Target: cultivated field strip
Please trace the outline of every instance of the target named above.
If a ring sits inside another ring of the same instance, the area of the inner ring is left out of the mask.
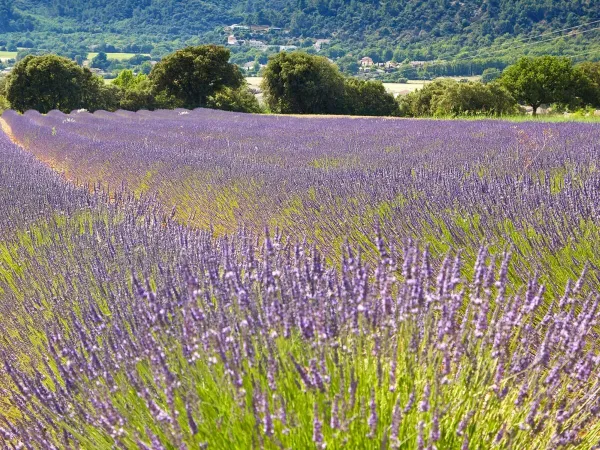
[[[339,259],[339,250],[346,240],[373,255],[372,230],[379,223],[385,236],[399,241],[410,238],[431,246],[432,255],[441,256],[450,248],[460,248],[471,265],[482,242],[497,252],[514,247],[518,271],[540,272],[551,289],[561,289],[567,279],[576,277],[586,259],[599,266],[600,174],[598,170],[600,127],[593,124],[561,123],[531,123],[517,124],[501,121],[452,121],[327,118],[302,118],[238,114],[200,109],[191,111],[64,113],[54,112],[45,116],[31,111],[22,116],[7,112],[4,117],[20,144],[72,180],[117,190],[123,186],[139,195],[153,195],[178,222],[223,235],[245,227],[258,234],[267,226],[316,244],[328,258]]]

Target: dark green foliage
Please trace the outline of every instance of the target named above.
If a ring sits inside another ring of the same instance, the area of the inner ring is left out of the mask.
[[[584,105],[590,105],[596,107],[600,107],[600,62],[586,62],[576,66],[576,71],[579,81],[579,90],[580,96]]]
[[[237,89],[225,88],[215,94],[208,99],[207,105],[209,108],[230,111],[252,113],[259,113],[263,111],[255,95],[244,86]]]
[[[358,73],[359,69],[359,65],[356,58],[351,56],[347,56],[336,60],[336,64],[343,73],[350,75],[354,75]]]
[[[110,66],[110,62],[108,61],[107,54],[104,52],[100,52],[92,59],[91,63],[91,67],[100,69],[105,70]]]
[[[164,92],[180,101],[183,107],[190,108],[205,106],[208,98],[222,89],[227,87],[235,89],[242,85],[243,77],[237,66],[229,63],[230,52],[226,48],[213,45],[206,45],[194,47],[187,47],[166,57],[154,67],[150,74],[150,78],[154,86],[155,92]]]
[[[512,63],[524,51],[516,49],[524,42],[510,45],[514,37],[537,37],[545,32],[583,24],[598,18],[596,1],[584,0],[461,0],[421,0],[417,1],[397,0],[378,1],[334,0],[246,0],[239,2],[220,0],[86,0],[0,0],[0,38],[11,41],[7,32],[18,32],[18,39],[29,39],[38,47],[63,53],[84,41],[88,47],[105,44],[96,51],[122,51],[162,56],[187,44],[224,43],[225,35],[219,28],[234,23],[271,25],[288,29],[289,33],[270,33],[253,37],[272,43],[279,43],[283,40],[298,39],[297,45],[308,45],[318,38],[333,38],[331,44],[321,52],[334,59],[351,54],[354,60],[369,53],[377,62],[392,59],[396,61],[446,59],[451,62],[430,67],[430,76],[459,76],[481,73],[484,68]],[[533,54],[579,54],[597,48],[598,33],[594,32],[581,39],[574,35],[557,42],[553,40],[530,47]],[[589,57],[600,58],[600,52]]]
[[[345,92],[344,85],[344,79],[339,70],[324,57],[314,56],[299,52],[288,53],[283,52],[272,57],[263,72],[263,85],[266,103],[272,112],[281,113],[304,114],[338,114],[343,112]]]
[[[434,112],[432,108],[433,99],[442,96],[452,83],[456,83],[448,79],[443,79],[441,80],[437,80],[431,83],[427,84],[421,89],[411,93],[405,96],[400,99],[400,107],[402,115],[414,117],[427,116],[433,116]]]
[[[12,0],[0,0],[0,33],[19,31],[31,31],[34,27],[31,19],[20,14],[16,11]]]
[[[415,117],[424,116],[444,116],[481,115],[494,116],[515,114],[518,110],[518,104],[506,89],[496,83],[486,84],[478,82],[469,82],[463,83],[448,79],[444,79],[425,85],[422,89],[412,93],[401,99],[400,109],[403,115]]]
[[[105,89],[103,80],[95,76],[87,69],[81,68],[74,62],[65,58],[54,55],[34,56],[28,55],[16,65],[9,77],[6,87],[6,97],[14,109],[21,112],[31,109],[44,113],[56,109],[66,112],[81,108],[94,109],[110,109],[113,105],[112,92]]]
[[[88,71],[87,76],[91,77],[85,85],[90,86],[84,90],[84,95],[83,104],[85,108],[91,111],[99,110],[114,111],[120,107],[121,99],[121,93],[117,87],[105,84],[102,78],[91,75]]]
[[[499,81],[513,96],[517,101],[532,107],[534,116],[541,104],[564,103],[569,103],[576,94],[577,86],[576,74],[570,59],[548,56],[534,58],[523,57],[515,64],[505,69]]]
[[[345,80],[346,114],[365,116],[393,116],[398,114],[398,104],[392,94],[388,93],[381,82],[367,81],[350,78]]]

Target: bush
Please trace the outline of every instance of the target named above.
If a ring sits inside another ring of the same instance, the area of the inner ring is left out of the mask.
[[[479,114],[493,116],[516,114],[518,110],[518,104],[506,89],[495,83],[486,85],[479,82],[458,82],[448,79],[436,81],[426,85],[420,90],[413,92],[402,99],[400,108],[402,114],[415,117],[422,116],[453,116]]]
[[[236,89],[226,88],[218,92],[213,96],[209,98],[206,106],[209,108],[230,111],[250,113],[259,113],[263,112],[261,107],[255,95],[246,88],[248,87],[241,87],[243,88]]]
[[[6,98],[5,96],[0,95],[0,113],[6,110],[10,109],[10,104]]]
[[[496,84],[488,85],[478,82],[458,83],[450,83],[442,95],[438,95],[432,98],[432,110],[433,114],[439,116],[481,114],[495,116],[513,114],[517,113],[517,103],[506,89]]]
[[[481,81],[486,84],[491,82],[499,78],[502,74],[502,73],[499,69],[495,68],[488,68],[483,71],[481,78]]]
[[[388,93],[382,83],[377,81],[367,81],[351,78],[344,81],[345,93],[346,113],[351,115],[372,116],[393,116],[399,114],[398,104],[392,94]]]

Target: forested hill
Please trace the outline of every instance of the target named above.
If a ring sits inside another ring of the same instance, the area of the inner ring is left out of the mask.
[[[0,0],[0,34],[6,38],[8,32],[26,33],[35,40],[36,36],[65,35],[69,39],[90,42],[110,35],[137,39],[143,36],[152,41],[211,41],[226,42],[226,35],[218,29],[230,24],[269,25],[286,29],[279,36],[262,38],[268,41],[297,38],[331,39],[346,50],[350,48],[375,48],[389,51],[409,47],[421,54],[414,55],[424,59],[454,55],[467,45],[471,49],[488,47],[498,39],[505,40],[515,37],[538,36],[542,33],[576,26],[600,19],[599,0],[245,0],[241,1],[221,0]],[[572,47],[574,40],[598,42],[599,33],[591,33],[584,36],[566,36],[563,46]]]

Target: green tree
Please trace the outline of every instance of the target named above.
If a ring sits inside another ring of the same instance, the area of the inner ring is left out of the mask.
[[[95,109],[102,103],[101,99],[104,83],[102,79],[93,75],[88,69],[82,68],[72,61],[66,58],[53,55],[34,56],[29,54],[17,64],[8,78],[6,88],[6,97],[14,109],[21,112],[31,109],[44,113],[57,108],[65,113],[80,108]]]
[[[345,80],[345,93],[346,113],[353,115],[370,116],[391,116],[398,115],[398,104],[393,95],[387,92],[381,82],[371,81],[366,81],[353,78],[349,78]]]
[[[358,62],[355,57],[350,56],[346,56],[341,58],[336,61],[336,64],[342,72],[349,75],[353,75],[357,74],[359,70],[359,66]]]
[[[109,61],[106,53],[104,52],[99,52],[91,61],[91,67],[93,68],[97,68],[102,70],[106,70],[110,65],[110,61]]]
[[[458,83],[449,79],[440,79],[424,85],[422,89],[417,90],[405,96],[400,99],[400,105],[401,115],[412,116],[410,117],[433,116],[432,104],[435,97],[443,95],[451,84]]]
[[[586,62],[576,66],[575,69],[579,79],[579,95],[584,105],[591,105],[595,107],[600,107],[600,62]]]
[[[480,82],[469,82],[463,83],[448,79],[441,79],[425,85],[422,89],[409,94],[400,100],[400,110],[402,115],[417,117],[422,116],[446,116],[479,115],[496,116],[514,114],[518,112],[518,105],[510,93],[502,86],[496,83],[484,84]]]
[[[336,66],[323,57],[315,56],[300,52],[285,53],[281,52],[270,59],[263,73],[263,89],[265,93],[265,102],[272,111],[278,113],[307,114],[338,114],[343,112],[345,91],[343,77]]]
[[[550,56],[534,57],[523,57],[515,64],[505,69],[499,81],[513,96],[516,100],[533,108],[533,115],[537,115],[537,110],[542,104],[561,103],[569,103],[574,95],[574,70],[570,59]]]
[[[112,84],[123,89],[127,90],[134,89],[149,79],[145,74],[134,75],[133,70],[125,69],[120,72],[117,77],[113,80]]]
[[[431,102],[431,110],[433,115],[440,116],[480,115],[496,116],[514,114],[518,111],[518,106],[516,102],[509,92],[503,87],[497,84],[493,83],[487,85],[480,82],[457,83],[452,81],[446,85],[446,89],[438,94],[433,96]]]
[[[156,64],[150,74],[150,78],[157,93],[162,92],[179,100],[183,107],[190,108],[205,106],[209,97],[226,87],[234,89],[239,88],[243,82],[243,77],[237,66],[229,63],[230,51],[224,47],[213,45],[205,45],[194,47],[188,47],[167,56],[160,62]]]
[[[483,71],[481,78],[482,83],[489,83],[498,79],[502,75],[502,71],[496,68],[488,68]]]

